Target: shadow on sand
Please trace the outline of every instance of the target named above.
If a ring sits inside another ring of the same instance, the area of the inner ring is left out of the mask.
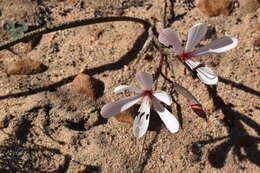
[[[253,129],[259,136],[260,134],[260,126],[253,120],[248,116],[241,113],[233,109],[233,105],[227,105],[224,101],[218,94],[215,86],[213,87],[208,87],[209,94],[210,94],[216,108],[221,110],[224,115],[224,117],[222,121],[225,126],[228,130],[229,135],[223,137],[207,140],[198,141],[193,144],[193,148],[197,148],[197,150],[200,150],[200,148],[208,144],[213,144],[222,141],[222,142],[209,151],[208,155],[208,159],[211,165],[216,168],[221,168],[225,166],[225,161],[229,152],[232,151],[233,155],[238,157],[238,161],[248,160],[260,167],[260,152],[258,146],[260,143],[260,138],[258,137],[252,136],[246,131],[245,126],[246,125]],[[252,89],[242,84],[238,84],[234,82],[220,77],[220,82],[231,85],[237,88],[254,95],[259,96],[259,92]],[[195,152],[201,152],[197,151]]]

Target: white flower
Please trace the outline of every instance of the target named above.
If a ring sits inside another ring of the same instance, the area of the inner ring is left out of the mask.
[[[129,97],[115,102],[104,105],[101,110],[101,114],[104,118],[108,118],[121,112],[129,108],[138,102],[138,101],[142,100],[141,106],[138,111],[139,113],[135,118],[133,126],[133,133],[135,137],[140,137],[144,135],[148,128],[150,116],[150,108],[152,104],[153,109],[157,112],[167,128],[171,133],[176,133],[179,128],[179,123],[177,119],[165,108],[163,106],[160,101],[168,105],[172,104],[172,99],[170,95],[163,91],[152,91],[153,83],[152,75],[142,72],[136,73],[136,79],[140,85],[141,89],[126,85],[121,85],[115,88],[113,92],[118,93],[127,90],[135,91],[138,94],[135,96]]]
[[[206,84],[210,85],[214,85],[218,82],[218,78],[216,74],[209,68],[205,66],[201,66],[201,63],[197,61],[193,61],[192,62],[191,57],[193,57],[210,54],[224,52],[233,48],[237,46],[238,42],[238,40],[237,39],[233,37],[225,36],[219,39],[215,40],[209,44],[194,51],[192,50],[200,41],[205,35],[207,31],[207,26],[203,24],[196,24],[189,30],[187,43],[184,49],[183,47],[182,47],[177,35],[172,29],[168,28],[164,29],[159,35],[159,41],[166,46],[172,46],[172,48],[176,53],[179,58],[189,66],[192,70],[196,70],[197,71],[197,75],[200,80]]]

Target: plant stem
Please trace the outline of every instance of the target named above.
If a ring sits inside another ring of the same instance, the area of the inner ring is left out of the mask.
[[[41,35],[56,31],[63,30],[80,26],[90,25],[93,24],[109,22],[122,21],[126,21],[137,22],[142,24],[147,27],[151,26],[150,25],[150,23],[142,19],[133,17],[123,16],[112,16],[110,17],[94,18],[78,20],[73,21],[69,22],[62,23],[60,24],[56,24],[37,29],[33,31],[27,33],[20,37],[6,41],[0,44],[0,51],[4,49],[6,49],[20,42],[25,42]]]
[[[141,163],[142,159],[142,155],[144,151],[144,147],[147,135],[147,134],[146,132],[144,137],[142,146],[140,154],[138,161],[138,163],[137,170],[133,173],[138,173],[140,169],[140,173],[141,173],[141,168],[142,164]]]

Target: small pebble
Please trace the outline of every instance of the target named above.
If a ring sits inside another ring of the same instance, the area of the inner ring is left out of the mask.
[[[116,119],[120,122],[131,124],[133,124],[134,118],[138,113],[138,111],[137,111],[139,107],[140,106],[135,105],[134,106],[125,111],[120,113],[116,115],[115,116]]]
[[[254,41],[254,46],[256,47],[260,47],[260,37],[258,38]]]
[[[6,73],[9,75],[29,75],[43,72],[44,71],[47,69],[47,66],[46,66],[40,62],[35,60],[29,59],[22,59],[20,60],[14,61],[8,64],[6,69]]]
[[[72,85],[74,93],[88,97],[93,98],[91,99],[96,99],[102,95],[103,93],[104,87],[102,82],[86,74],[82,73],[80,73],[80,74],[76,76],[72,83]]]
[[[230,9],[230,0],[220,0],[216,1],[210,0],[196,0],[196,5],[199,10],[206,16],[210,17],[222,15],[227,16],[229,15],[231,10]]]

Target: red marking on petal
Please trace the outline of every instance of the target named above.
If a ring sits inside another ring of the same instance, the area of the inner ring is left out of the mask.
[[[188,101],[188,103],[191,107],[194,112],[200,117],[205,119],[206,120],[207,120],[207,116],[202,107],[202,105],[198,104],[195,103],[195,105],[192,101]]]
[[[144,90],[141,95],[142,97],[147,96],[150,98],[152,97],[152,91],[150,90]]]
[[[194,109],[200,109],[203,108],[199,105],[191,105],[191,108]]]
[[[176,55],[182,60],[180,61],[184,62],[189,59],[191,59],[192,55],[191,57],[191,52],[183,52],[182,54]]]
[[[188,104],[192,107],[193,106],[200,105],[198,103],[193,101],[194,100],[188,100]]]

